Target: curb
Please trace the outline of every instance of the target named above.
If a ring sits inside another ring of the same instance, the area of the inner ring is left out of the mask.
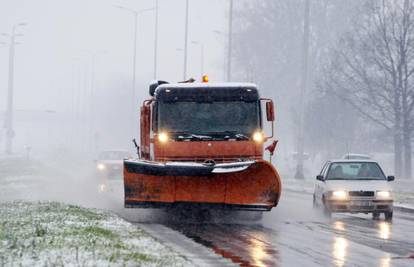
[[[414,208],[406,207],[407,206],[402,206],[394,205],[393,209],[394,207],[394,211],[395,210],[407,213],[414,213]]]

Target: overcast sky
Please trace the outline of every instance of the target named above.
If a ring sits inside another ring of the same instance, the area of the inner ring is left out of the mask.
[[[121,84],[119,90],[128,90],[131,78],[133,39],[133,16],[129,13],[114,7],[114,5],[121,5],[138,10],[154,7],[155,1],[151,0],[128,1],[112,0],[0,0],[0,33],[9,33],[14,23],[27,22],[27,26],[19,28],[18,32],[25,35],[18,38],[21,44],[16,47],[15,68],[15,109],[30,109],[39,110],[50,109],[60,111],[69,105],[70,91],[73,85],[74,69],[88,74],[90,70],[90,52],[97,52],[96,77],[97,90],[105,90],[105,84]],[[188,69],[189,75],[198,78],[200,71],[200,46],[191,43],[191,41],[202,41],[205,45],[205,72],[209,74],[212,80],[223,80],[223,56],[225,52],[226,39],[213,31],[227,32],[227,22],[228,1],[218,0],[190,0],[190,15]],[[158,78],[173,81],[181,80],[183,75],[183,57],[184,29],[185,0],[159,0],[159,45]],[[138,43],[137,88],[147,94],[147,84],[153,77],[154,11],[148,11],[140,15],[139,22]],[[0,110],[5,110],[8,73],[8,46],[1,45],[0,50]],[[6,42],[8,37],[0,36],[1,41]]]

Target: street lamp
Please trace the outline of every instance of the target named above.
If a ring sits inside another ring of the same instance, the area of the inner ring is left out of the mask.
[[[26,23],[19,23],[13,25],[12,29],[11,34],[4,33],[1,35],[10,38],[9,45],[9,69],[8,86],[7,105],[5,125],[6,131],[6,135],[5,154],[11,154],[12,152],[13,139],[15,134],[13,128],[13,112],[14,90],[14,61],[15,45],[19,43],[16,42],[16,37],[23,36],[22,34],[17,34],[16,31],[17,28],[27,25]]]

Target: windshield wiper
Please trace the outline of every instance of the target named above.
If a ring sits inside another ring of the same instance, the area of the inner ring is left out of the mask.
[[[245,135],[245,134],[234,131],[223,131],[223,133],[231,135],[231,136],[236,138],[238,140],[250,140],[250,137]]]
[[[211,140],[212,138],[211,136],[205,135],[194,134],[194,133],[182,131],[183,132],[172,132],[172,133],[175,137],[176,135],[178,139],[182,140],[182,139],[186,140],[190,139],[191,140],[195,139],[198,140]]]

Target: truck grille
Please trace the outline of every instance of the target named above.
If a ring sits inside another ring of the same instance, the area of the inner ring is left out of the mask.
[[[350,191],[349,194],[349,196],[368,197],[371,197],[375,195],[374,191]]]
[[[196,162],[203,163],[206,161],[212,160],[216,163],[220,163],[235,162],[240,161],[240,159],[247,160],[258,160],[263,158],[259,156],[247,157],[239,156],[241,157],[230,157],[210,158],[204,158],[206,157],[198,158],[197,157],[191,158],[171,157],[169,157],[157,158],[157,161],[165,161],[163,162],[170,161],[190,162]]]

